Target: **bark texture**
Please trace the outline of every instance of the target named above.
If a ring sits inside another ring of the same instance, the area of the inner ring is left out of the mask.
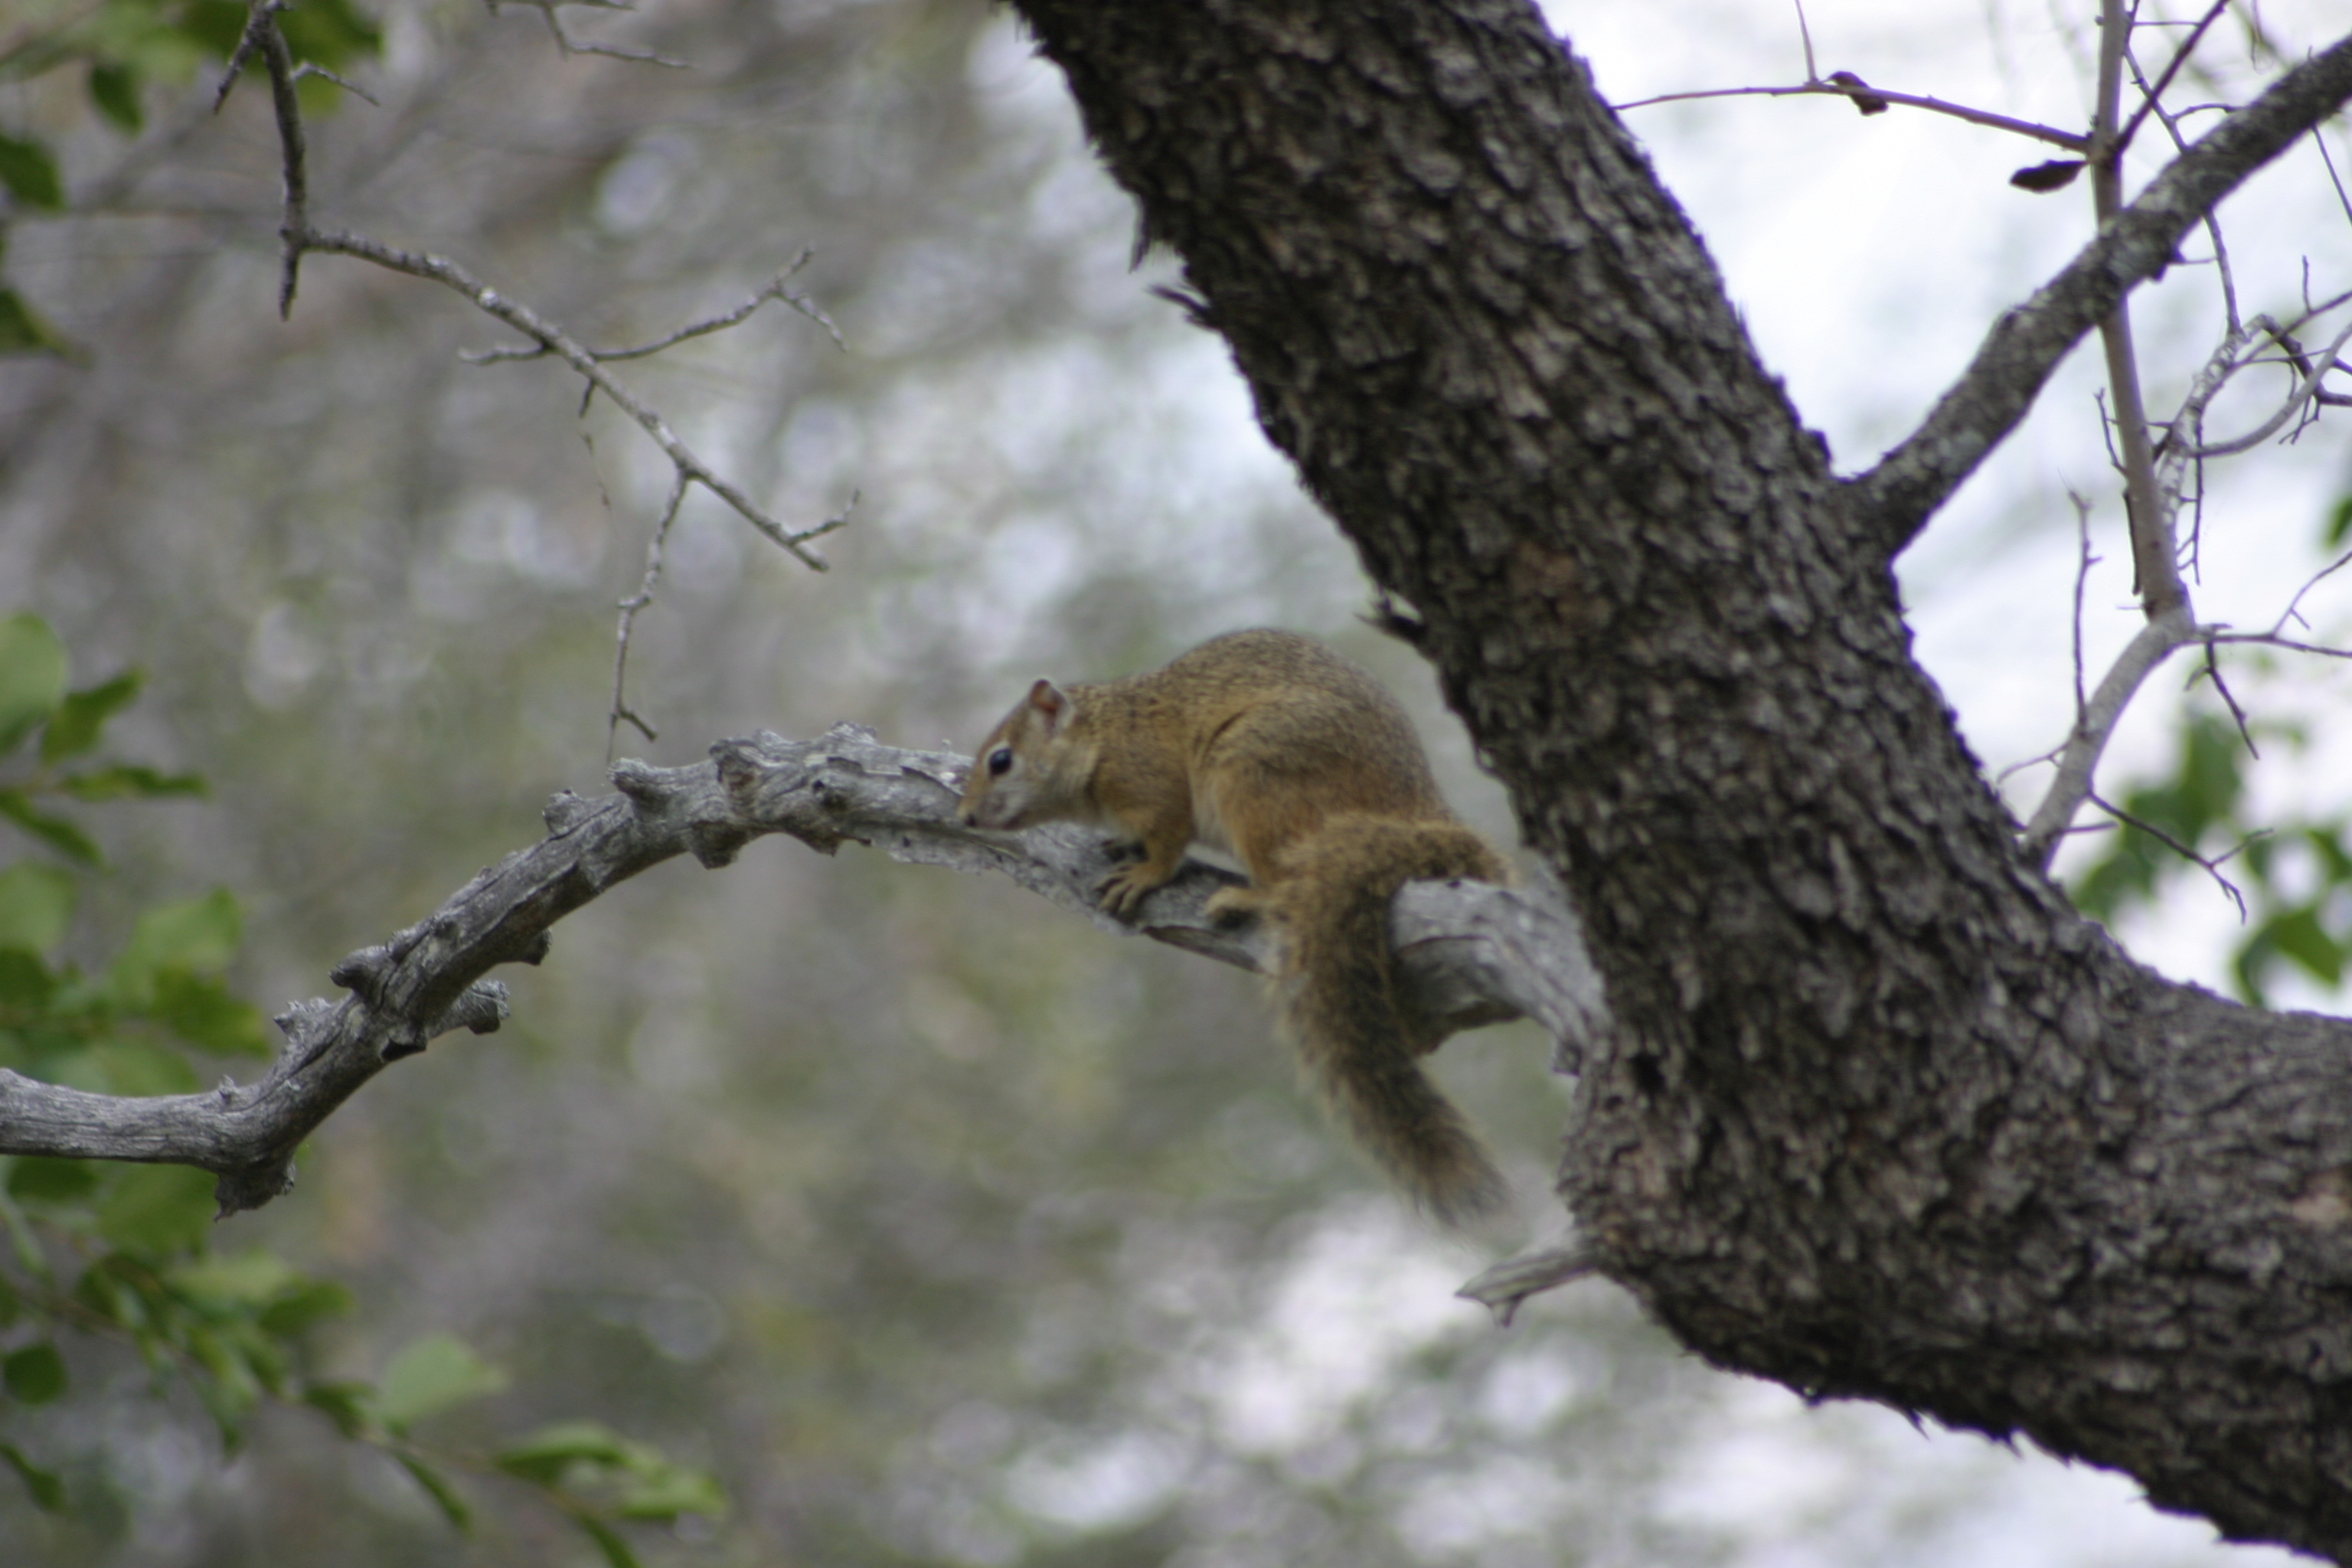
[[[1907,642],[1887,558],[2013,421],[2074,336],[2170,250],[2144,209],[2081,267],[2073,326],[1994,333],[1976,371],[1984,415],[1951,411],[1901,469],[1843,485],[1750,348],[1704,247],[1576,63],[1521,0],[1019,0],[1116,176],[1139,198],[1146,236],[1181,252],[1203,319],[1229,338],[1267,431],[1358,544],[1377,581],[1421,612],[1423,646],[1515,803],[1527,838],[1562,872],[1583,915],[1617,1026],[1581,1079],[1560,1182],[1606,1267],[1697,1352],[1816,1395],[1862,1396],[2130,1471],[2161,1507],[2201,1512],[2225,1530],[2352,1561],[2352,1031],[2334,1019],[2253,1013],[2137,966],[2032,868]],[[2352,89],[2350,46],[2297,72],[2305,125]],[[2269,155],[2242,124],[2195,188],[2210,203]]]

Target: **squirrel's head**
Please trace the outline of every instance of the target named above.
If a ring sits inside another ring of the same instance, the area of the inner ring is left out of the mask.
[[[1055,793],[1049,786],[1055,776],[1056,749],[1071,710],[1068,696],[1042,678],[991,733],[979,751],[960,805],[959,816],[964,826],[1010,831],[1055,818],[1048,797]]]

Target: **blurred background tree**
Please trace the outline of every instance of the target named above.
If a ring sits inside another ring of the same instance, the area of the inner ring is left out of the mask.
[[[2193,1562],[2207,1532],[2132,1509],[2128,1490],[1854,1409],[1823,1414],[1689,1364],[1607,1286],[1579,1286],[1500,1334],[1450,1290],[1512,1238],[1442,1239],[1405,1215],[1298,1095],[1251,984],[1174,953],[1087,932],[1011,887],[764,846],[719,876],[671,865],[567,921],[500,1035],[447,1041],[369,1088],[314,1142],[294,1196],[226,1228],[350,1290],[353,1312],[302,1325],[321,1375],[384,1380],[398,1348],[450,1334],[507,1374],[418,1426],[453,1447],[588,1416],[720,1477],[733,1506],[635,1546],[677,1563],[1307,1564],[1958,1561]],[[1415,661],[1352,621],[1365,591],[1348,552],[1256,436],[1222,345],[1150,294],[1162,263],[1129,269],[1131,212],[1087,158],[1059,81],[977,0],[699,0],[620,19],[562,12],[572,37],[661,51],[692,71],[563,51],[529,6],[302,2],[289,34],[380,103],[307,82],[319,219],[452,256],[592,343],[638,342],[734,303],[810,246],[804,286],[847,343],[782,310],[629,367],[632,382],[788,524],[866,499],[817,578],[693,494],[632,655],[632,700],[661,736],[624,749],[677,764],[719,736],[858,719],[895,743],[969,745],[1024,679],[1139,669],[1217,630],[1272,621],[1331,637],[1416,706],[1455,803],[1507,841],[1510,826]],[[667,466],[558,366],[463,363],[502,335],[451,295],[345,260],[313,256],[290,324],[273,320],[278,158],[259,84],[209,105],[243,7],[202,0],[58,1],[0,32],[0,180],[9,190],[0,369],[0,585],[63,632],[80,682],[141,665],[149,697],[114,721],[127,752],[212,781],[213,795],[78,816],[115,868],[88,884],[55,951],[95,973],[155,905],[234,888],[247,916],[236,986],[268,1004],[319,993],[333,959],[428,910],[478,866],[534,837],[547,794],[598,787],[616,600],[635,585]],[[498,1478],[460,1478],[477,1522],[461,1539],[383,1447],[336,1443],[324,1413],[260,1405],[233,1454],[188,1385],[153,1395],[137,1354],[100,1336],[69,1342],[73,1398],[0,1401],[0,1436],[73,1498],[58,1514],[0,1495],[0,1558],[14,1565],[545,1563],[593,1555],[557,1512],[500,1504]],[[1523,1027],[1468,1037],[1437,1065],[1509,1163],[1527,1228],[1543,1224],[1560,1094]]]

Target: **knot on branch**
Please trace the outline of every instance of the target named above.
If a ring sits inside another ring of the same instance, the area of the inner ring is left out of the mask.
[[[375,944],[351,952],[331,969],[329,978],[332,984],[350,991],[372,1005],[381,1005],[389,975],[398,958],[392,948],[384,944]]]
[[[319,998],[310,998],[289,1004],[286,1009],[274,1016],[272,1021],[286,1037],[290,1046],[300,1046],[334,1013],[336,1004]]]
[[[671,792],[667,788],[663,771],[638,760],[625,758],[612,765],[609,776],[615,788],[636,807],[641,816],[657,809],[667,802]]]
[[[550,837],[562,837],[595,814],[597,805],[566,789],[552,795],[542,809],[542,817]]]

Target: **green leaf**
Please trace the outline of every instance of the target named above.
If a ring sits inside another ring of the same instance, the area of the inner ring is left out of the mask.
[[[509,1385],[505,1372],[481,1359],[462,1341],[449,1334],[434,1334],[413,1342],[394,1358],[381,1382],[375,1405],[378,1416],[396,1432],[423,1418],[472,1400],[498,1394]]]
[[[64,646],[44,619],[26,611],[0,619],[0,753],[12,749],[55,712],[65,699],[68,662]]]
[[[729,1505],[723,1489],[713,1476],[695,1468],[665,1461],[622,1489],[614,1505],[622,1517],[636,1520],[667,1521],[688,1513],[714,1518],[725,1515]]]
[[[234,53],[246,29],[247,8],[236,0],[191,0],[182,10],[180,30],[209,52],[225,59]]]
[[[126,1251],[152,1257],[196,1248],[207,1238],[216,1208],[215,1178],[202,1170],[182,1165],[138,1165],[125,1171],[99,1207],[98,1223],[100,1235]]]
[[[610,1568],[639,1568],[638,1560],[622,1537],[608,1525],[588,1514],[573,1512],[572,1519],[598,1547]]]
[[[2346,955],[2344,948],[2323,928],[2316,907],[2307,906],[2281,912],[2267,921],[2257,935],[2270,946],[2326,984],[2333,985],[2341,980]]]
[[[35,1156],[19,1157],[9,1172],[5,1185],[8,1195],[21,1201],[57,1204],[78,1204],[89,1201],[100,1188],[101,1168],[96,1162]]]
[[[264,1332],[281,1339],[291,1339],[316,1323],[329,1318],[347,1315],[354,1310],[357,1300],[352,1289],[337,1282],[305,1278],[263,1310],[255,1321]]]
[[[2337,501],[2331,510],[2324,532],[2325,544],[2330,548],[2336,548],[2344,543],[2348,533],[2352,533],[2352,496],[2348,496]]]
[[[49,953],[65,937],[78,900],[79,883],[71,874],[48,866],[22,861],[0,871],[0,948],[13,948],[35,954]]]
[[[394,1453],[393,1457],[411,1476],[433,1500],[452,1526],[462,1531],[469,1529],[471,1519],[469,1508],[449,1481],[428,1465],[409,1455]]]
[[[68,1373],[63,1359],[53,1344],[42,1342],[15,1352],[0,1359],[0,1384],[4,1384],[11,1396],[24,1404],[37,1405],[49,1403],[62,1395],[68,1385]]]
[[[560,1483],[565,1470],[576,1461],[620,1466],[628,1458],[628,1443],[604,1425],[589,1419],[554,1423],[537,1430],[495,1455],[495,1463],[505,1472],[541,1487]]]
[[[56,989],[56,981],[37,954],[16,947],[0,947],[0,1008],[36,1013],[45,1010]],[[0,1052],[2,1058],[14,1053]]]
[[[48,354],[79,363],[88,356],[13,289],[0,285],[0,355]]]
[[[242,918],[236,900],[226,889],[216,889],[202,898],[153,907],[140,915],[129,942],[110,970],[109,989],[126,1005],[147,1006],[156,996],[159,973],[168,968],[196,973],[222,971],[232,961],[242,941]]]
[[[53,154],[44,143],[0,134],[0,183],[21,205],[52,211],[61,209],[65,204],[64,190]]]
[[[370,1407],[375,1393],[373,1384],[355,1380],[314,1383],[304,1388],[302,1402],[324,1413],[345,1438],[358,1438],[371,1429]]]
[[[289,50],[296,60],[314,62],[331,69],[339,69],[361,58],[379,55],[382,45],[381,28],[345,0],[302,0],[301,5],[280,14],[279,24]]]
[[[57,787],[76,800],[89,802],[129,797],[203,796],[210,792],[203,777],[191,773],[171,774],[142,764],[113,764],[58,779]]]
[[[21,789],[0,789],[0,816],[13,822],[21,829],[71,859],[93,868],[103,865],[103,858],[96,844],[75,824],[40,812],[32,805],[29,796]]]
[[[37,1507],[47,1512],[61,1512],[67,1504],[62,1480],[57,1475],[34,1466],[14,1444],[0,1442],[0,1461],[5,1461],[25,1483]]]
[[[143,126],[143,108],[141,96],[141,83],[136,73],[127,66],[116,63],[92,62],[87,85],[93,103],[105,117],[126,133],[136,134]]]
[[[194,975],[177,967],[163,970],[154,977],[151,1016],[188,1043],[212,1052],[268,1057],[273,1052],[260,1009],[233,995],[217,977]]]
[[[292,1267],[267,1248],[256,1248],[234,1256],[212,1255],[172,1268],[165,1276],[167,1282],[182,1295],[211,1308],[257,1307],[269,1302],[303,1279]]]
[[[134,701],[143,682],[143,674],[133,669],[100,685],[68,694],[51,719],[43,738],[42,760],[52,764],[95,749],[107,719]]]

